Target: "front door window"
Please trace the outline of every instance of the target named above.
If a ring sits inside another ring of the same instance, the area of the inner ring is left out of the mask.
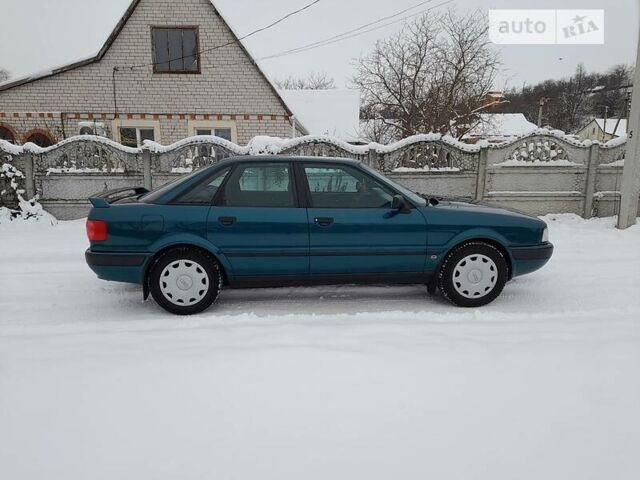
[[[393,196],[389,189],[362,172],[348,167],[340,166],[305,166],[305,172],[311,197],[311,203],[313,208],[390,208]]]

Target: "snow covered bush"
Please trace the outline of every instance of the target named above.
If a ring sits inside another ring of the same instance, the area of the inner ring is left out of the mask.
[[[31,199],[25,200],[23,196],[25,192],[24,187],[24,174],[13,165],[9,163],[3,163],[0,172],[0,224],[4,224],[14,220],[24,220],[48,223],[53,224],[57,223],[55,217],[46,212],[38,201],[38,195]]]

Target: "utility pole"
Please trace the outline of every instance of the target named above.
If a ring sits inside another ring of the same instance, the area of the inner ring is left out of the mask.
[[[603,134],[603,140],[607,141],[606,140],[606,130],[608,115],[609,106],[604,106],[604,115]]]
[[[618,215],[617,228],[621,229],[625,229],[635,224],[638,211],[638,200],[640,193],[640,87],[640,32],[637,48],[637,57],[633,83],[635,87],[632,93],[631,111],[629,117],[629,129],[622,179],[620,211]]]
[[[549,99],[544,97],[541,97],[539,101],[539,108],[537,125],[540,129],[542,127],[543,117],[543,108],[546,103]]]

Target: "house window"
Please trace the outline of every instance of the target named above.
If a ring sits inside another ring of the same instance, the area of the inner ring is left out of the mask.
[[[199,41],[197,27],[179,28],[152,27],[154,73],[200,73],[200,68],[198,50]]]
[[[134,127],[120,127],[119,131],[120,133],[120,144],[131,147],[137,147],[142,146],[144,140],[148,140],[155,141],[155,132],[154,128]]]
[[[196,135],[211,135],[219,137],[232,142],[232,132],[231,128],[197,128],[196,131]]]
[[[188,120],[188,132],[189,136],[200,135],[211,135],[219,137],[232,142],[237,143],[237,126],[235,121],[227,120]]]

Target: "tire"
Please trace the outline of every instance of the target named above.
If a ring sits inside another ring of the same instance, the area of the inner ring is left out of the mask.
[[[153,265],[148,274],[148,283],[150,291],[156,303],[169,312],[180,315],[190,315],[202,312],[206,309],[217,299],[222,283],[222,275],[217,261],[210,255],[200,250],[189,248],[177,248],[162,254]]]
[[[479,241],[473,241],[462,245],[451,251],[444,261],[438,273],[438,287],[446,299],[457,306],[470,308],[483,306],[490,303],[500,295],[507,281],[509,272],[507,261],[501,251],[492,245]]]

